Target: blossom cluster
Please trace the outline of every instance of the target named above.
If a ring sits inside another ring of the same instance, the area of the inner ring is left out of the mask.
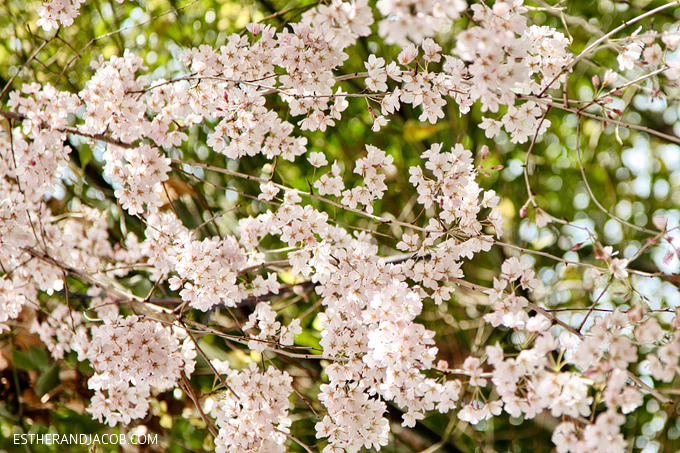
[[[245,262],[245,253],[233,236],[221,239],[217,237],[213,238],[207,238],[202,241],[192,240],[192,236],[185,236],[175,243],[174,269],[179,275],[171,278],[170,283],[171,289],[175,290],[182,288],[180,292],[182,299],[194,308],[205,311],[220,303],[233,307],[239,301],[244,297],[236,283],[237,271]]]
[[[222,362],[216,359],[213,364],[219,374],[226,376],[222,381],[229,387],[220,394],[221,398],[214,402],[210,412],[219,428],[219,434],[215,440],[215,449],[216,453],[256,452],[283,453],[286,449],[284,442],[292,422],[288,415],[290,404],[289,397],[293,393],[292,378],[286,371],[282,372],[273,367],[268,367],[266,371],[258,372],[257,364],[253,363],[245,370],[235,370],[230,368],[229,362]]]
[[[466,0],[448,0],[437,2],[426,0],[409,0],[405,1],[385,0],[379,0],[376,6],[385,19],[380,22],[378,32],[380,36],[384,38],[387,44],[397,44],[403,46],[407,45],[409,40],[419,42],[424,38],[434,36],[436,32],[452,21],[458,19],[467,8]]]
[[[88,360],[95,372],[88,382],[88,387],[95,391],[89,411],[101,423],[102,419],[111,426],[121,422],[127,424],[133,419],[142,418],[148,413],[150,389],[167,390],[175,387],[182,371],[189,377],[194,371],[196,353],[193,342],[181,328],[165,327],[156,321],[142,321],[135,315],[125,317],[111,313],[103,318],[104,324],[90,328],[89,334],[80,330],[74,340],[73,347],[78,353],[79,361]]]
[[[9,279],[3,276],[0,280],[0,331],[10,330],[9,326],[5,324],[8,320],[17,318],[29,299],[26,295],[26,291],[22,289],[21,285],[18,286],[14,284],[15,279]]]
[[[74,22],[74,20],[79,14],[80,5],[86,2],[83,0],[54,0],[48,3],[44,3],[42,7],[37,10],[40,17],[36,23],[37,26],[42,27],[44,31],[48,32],[54,29],[58,29],[62,26],[66,27],[71,26]]]
[[[250,316],[248,322],[241,327],[244,331],[256,328],[260,331],[258,335],[250,334],[250,340],[248,346],[250,349],[261,353],[264,349],[266,341],[277,341],[280,346],[289,346],[293,345],[295,336],[302,333],[299,319],[295,319],[287,326],[282,326],[280,322],[276,321],[276,314],[266,302],[260,302]],[[278,294],[278,283],[275,291],[264,291],[267,293],[273,292]],[[263,283],[264,281],[260,275],[256,279],[260,279]],[[270,279],[275,275],[270,274]]]
[[[107,62],[101,55],[98,61],[92,61],[91,65],[96,71],[92,78],[86,83],[86,88],[78,94],[85,106],[83,130],[92,133],[101,133],[106,132],[125,143],[131,143],[142,137],[144,126],[148,123],[144,117],[146,107],[138,95],[134,96],[132,92],[142,89],[147,83],[147,76],[136,77],[136,73],[144,68],[142,58],[127,50],[122,57],[112,56]]]
[[[369,395],[376,394],[406,410],[403,422],[404,426],[414,426],[416,420],[423,418],[426,410],[438,409],[443,413],[456,406],[461,390],[460,382],[453,380],[442,383],[426,376],[423,372],[433,368],[437,350],[433,345],[433,333],[414,321],[423,308],[421,291],[411,288],[399,279],[406,279],[405,270],[414,265],[413,261],[400,264],[389,264],[375,256],[375,247],[368,242],[368,237],[359,235],[354,239],[342,233],[328,245],[314,249],[315,261],[319,283],[317,290],[327,310],[320,316],[323,328],[321,344],[325,354],[344,358],[325,369],[330,381],[328,390],[345,388],[353,382],[364,382]],[[339,448],[355,451],[363,445],[381,446],[384,439],[382,416],[384,409],[371,399],[358,399],[353,394],[358,389],[351,385],[352,393],[344,397],[324,398],[330,417],[322,422],[324,437],[329,437],[328,451]],[[349,440],[339,433],[355,430],[358,422],[342,412],[336,414],[334,407],[346,407],[360,402],[363,407],[356,412],[378,412],[370,418],[377,421],[361,431],[361,435]]]
[[[142,145],[137,148],[125,149],[110,145],[102,157],[106,162],[104,172],[118,188],[115,193],[123,209],[127,210],[131,215],[140,214],[145,212],[154,213],[162,204],[161,198],[164,190],[161,184],[168,179],[168,173],[170,169],[170,159],[159,154],[158,150],[148,145]]]
[[[624,414],[629,414],[643,404],[643,396],[639,388],[630,378],[629,366],[638,361],[638,344],[655,352],[646,355],[650,372],[656,380],[670,382],[677,370],[677,362],[680,352],[677,340],[666,343],[663,329],[655,317],[650,316],[644,304],[639,304],[625,312],[617,309],[605,316],[596,316],[590,328],[583,334],[565,331],[557,339],[550,330],[552,324],[543,313],[529,318],[525,311],[529,302],[524,297],[515,295],[515,290],[521,288],[530,292],[539,285],[529,263],[512,257],[503,264],[501,278],[494,280],[494,289],[487,291],[495,312],[484,317],[493,325],[503,325],[524,333],[535,343],[532,349],[523,348],[516,358],[504,358],[504,351],[498,346],[487,346],[487,362],[494,368],[491,379],[500,397],[504,410],[513,417],[533,418],[544,410],[549,410],[553,417],[569,417],[554,430],[553,439],[559,452],[611,451],[624,452],[627,445],[619,429],[625,421]],[[594,423],[583,425],[569,421],[591,416],[594,398],[591,394],[591,388],[603,389],[601,394],[606,410],[598,414]],[[473,423],[489,417],[488,413],[481,415],[467,415],[464,419]],[[582,374],[560,370],[572,363]],[[548,359],[553,351],[559,352],[558,363]],[[606,442],[607,450],[602,450],[602,442]],[[678,324],[675,317],[672,324]],[[509,295],[505,290],[513,290]]]
[[[419,196],[417,201],[427,209],[436,205],[440,210],[439,218],[447,225],[454,225],[463,233],[473,238],[481,234],[483,224],[478,220],[478,216],[483,208],[491,208],[487,220],[494,228],[499,238],[502,233],[503,220],[497,207],[500,199],[493,191],[485,191],[481,200],[479,195],[483,192],[475,180],[476,171],[473,165],[472,153],[460,144],[456,144],[449,152],[442,152],[442,144],[434,144],[428,150],[421,154],[421,158],[425,161],[425,168],[431,171],[434,179],[427,177],[421,166],[414,166],[409,169],[410,176],[409,181],[416,189]],[[423,246],[430,246],[438,235],[432,234]],[[435,229],[439,229],[434,218],[431,226]]]
[[[516,289],[535,289],[540,282],[535,277],[535,273],[529,262],[512,257],[504,262],[501,268],[502,272],[500,279],[494,278],[493,289],[488,290],[489,300],[494,310],[492,313],[485,315],[484,319],[495,327],[501,325],[511,328],[524,328],[529,319],[525,309],[529,303],[526,298],[516,294]],[[506,290],[511,290],[510,294],[506,294]]]
[[[363,204],[368,214],[373,212],[373,202],[377,199],[381,199],[387,188],[385,183],[386,175],[377,173],[379,169],[389,173],[394,172],[395,168],[392,164],[394,160],[393,156],[388,156],[385,152],[368,144],[366,148],[368,153],[366,158],[361,158],[356,161],[356,166],[353,172],[362,175],[365,184],[343,192],[342,203],[350,208],[355,209],[359,203]]]
[[[74,114],[80,109],[81,101],[76,95],[58,90],[49,84],[42,85],[35,83],[23,85],[21,91],[17,90],[10,93],[10,98],[7,104],[10,109],[26,117],[22,124],[22,134],[12,131],[12,140],[3,140],[1,145],[6,167],[2,172],[12,178],[19,178],[24,183],[20,191],[27,200],[36,202],[53,186],[57,184],[62,174],[61,169],[67,166],[67,156],[72,151],[70,147],[64,145],[67,135],[63,129],[69,125],[69,114]]]
[[[31,332],[39,335],[40,339],[47,347],[53,358],[57,360],[63,358],[65,353],[71,351],[74,340],[76,336],[81,336],[85,334],[86,328],[83,322],[84,318],[83,314],[79,312],[72,312],[67,305],[59,304],[51,313],[45,322],[40,323],[36,318],[31,326]]]
[[[379,449],[388,444],[389,421],[383,416],[386,410],[386,404],[378,398],[370,398],[364,385],[359,380],[346,384],[339,380],[329,384],[321,384],[319,399],[328,410],[328,414],[315,426],[317,438],[328,438],[329,445],[322,451],[329,453],[340,451],[345,451],[349,453],[357,453],[362,447]]]

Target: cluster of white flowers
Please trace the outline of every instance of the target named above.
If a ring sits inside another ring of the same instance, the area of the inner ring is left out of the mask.
[[[381,199],[388,186],[384,183],[386,178],[386,174],[378,174],[378,170],[382,170],[388,173],[393,173],[395,168],[392,164],[394,160],[393,156],[388,156],[385,152],[371,145],[366,146],[368,154],[366,158],[361,158],[356,161],[356,166],[353,172],[361,175],[364,179],[364,185],[342,192],[343,197],[342,204],[356,210],[358,202],[366,206],[366,210],[369,214],[373,212],[373,202],[377,199]]]
[[[315,426],[317,438],[328,438],[328,445],[323,449],[323,453],[357,453],[362,447],[379,449],[388,444],[389,422],[384,416],[386,409],[386,404],[378,398],[370,398],[366,391],[365,385],[358,381],[348,383],[332,380],[330,384],[321,384],[320,389],[319,399],[328,410],[328,414]]]
[[[300,247],[300,249],[289,252],[290,263],[293,267],[293,274],[308,276],[311,272],[309,251],[320,244],[319,238],[325,239],[331,229],[327,222],[328,214],[317,210],[308,204],[304,208],[299,204],[303,200],[297,190],[287,190],[284,195],[284,202],[280,205],[275,213],[269,211],[254,218],[250,217],[239,221],[239,226],[238,230],[241,235],[241,244],[252,250],[257,246],[262,238],[268,234],[279,235],[282,241],[292,247]]]
[[[72,347],[77,351],[79,360],[89,360],[95,374],[88,380],[88,387],[95,391],[89,411],[95,418],[112,426],[120,422],[127,424],[133,419],[144,417],[148,411],[150,390],[154,388],[160,390],[167,390],[175,387],[182,371],[189,377],[194,370],[196,353],[193,343],[184,330],[174,327],[165,327],[156,321],[142,321],[135,315],[125,317],[111,313],[103,318],[105,324],[92,327],[89,336],[83,331],[78,332]]]
[[[180,243],[183,239],[192,237],[189,229],[184,226],[179,218],[172,213],[164,212],[159,212],[148,217],[147,220],[148,227],[145,232],[146,239],[141,244],[141,253],[148,258],[148,264],[152,266],[153,278],[157,279],[162,275],[166,275],[173,271],[178,260],[178,251],[175,246],[176,243]]]
[[[259,302],[253,313],[250,314],[248,322],[241,327],[244,331],[255,328],[260,330],[259,335],[250,334],[249,348],[261,353],[265,348],[267,341],[274,341],[283,346],[290,346],[294,344],[294,338],[302,332],[299,319],[295,319],[287,326],[282,326],[280,322],[276,321],[276,313],[271,309],[270,305],[264,302]],[[278,283],[275,282],[275,274],[270,274],[270,279],[274,278],[274,290],[267,288],[266,293],[278,293]],[[256,279],[264,282],[264,279],[259,275]]]
[[[595,423],[587,425],[583,432],[583,439],[578,438],[578,429],[576,424],[568,421],[560,423],[553,432],[552,439],[559,453],[615,452],[617,453],[627,451],[627,444],[620,432],[620,427],[625,421],[625,416],[612,411],[606,411],[597,416]]]
[[[286,371],[282,372],[272,367],[263,372],[258,372],[257,364],[251,363],[249,368],[242,370],[232,370],[227,362],[222,362],[216,359],[211,362],[218,373],[225,376],[224,382],[230,387],[220,394],[221,398],[214,402],[210,412],[219,428],[219,434],[215,440],[215,452],[220,453],[262,452],[273,453],[282,453],[287,450],[283,444],[292,422],[288,415],[288,411],[291,405],[289,398],[293,391],[292,378]]]
[[[501,325],[511,328],[523,328],[529,319],[527,314],[524,310],[529,302],[522,296],[516,295],[516,289],[520,287],[525,290],[534,289],[538,286],[539,280],[535,278],[535,273],[529,262],[512,257],[504,262],[501,269],[502,273],[500,279],[494,278],[493,289],[488,290],[489,300],[494,311],[484,316],[485,320],[495,327]],[[515,287],[508,288],[508,284],[516,281],[520,283]],[[506,289],[511,289],[510,294],[506,294]]]
[[[580,420],[591,415],[594,398],[588,394],[591,387],[603,389],[601,396],[607,410],[597,416],[595,423],[583,425],[565,421],[558,426],[552,437],[559,452],[572,452],[601,451],[624,452],[627,446],[619,429],[626,418],[617,411],[628,414],[643,404],[642,392],[629,380],[629,365],[638,361],[638,345],[658,346],[658,356],[647,354],[651,372],[656,379],[670,381],[676,371],[680,348],[677,342],[662,344],[664,333],[656,317],[645,317],[646,307],[639,304],[625,313],[617,309],[605,316],[595,317],[591,328],[579,338],[568,332],[563,332],[558,341],[550,330],[552,324],[542,313],[530,319],[525,311],[529,301],[513,292],[518,288],[531,291],[537,287],[538,283],[530,264],[512,257],[503,264],[501,279],[494,279],[494,289],[487,292],[495,311],[484,318],[494,325],[505,325],[532,336],[535,347],[522,349],[517,357],[504,359],[504,351],[498,346],[487,346],[488,363],[493,366],[492,381],[501,398],[505,411],[514,417],[532,418],[544,410],[549,410],[552,416]],[[550,364],[547,358],[552,351],[559,351],[559,358],[566,357],[565,363]],[[567,362],[578,366],[579,373],[559,371]],[[507,289],[514,289],[510,295],[506,294]],[[634,333],[636,343],[629,337]]]
[[[409,39],[415,42],[419,42],[426,37],[432,37],[446,25],[459,18],[461,13],[467,9],[467,4],[465,0],[446,0],[442,1],[422,0],[408,0],[404,1],[388,0],[379,0],[376,5],[384,18],[379,24],[379,35],[384,38],[387,44],[397,44],[403,46],[407,45]]]
[[[136,77],[136,73],[144,68],[142,59],[127,49],[122,57],[113,56],[106,62],[101,55],[98,61],[92,61],[91,65],[96,71],[92,78],[86,83],[86,87],[79,95],[86,107],[86,111],[83,115],[84,122],[83,129],[90,133],[101,133],[106,132],[125,143],[131,143],[143,137],[144,116],[146,109],[145,103],[141,100],[139,95],[133,96],[132,92],[143,89],[148,84],[146,76]]]
[[[67,135],[63,129],[68,125],[68,116],[76,112],[80,104],[77,96],[57,91],[49,85],[42,87],[36,84],[23,86],[22,90],[11,92],[9,104],[13,110],[26,117],[21,126],[9,131],[11,139],[0,141],[0,172],[6,177],[0,178],[0,259],[5,274],[0,280],[0,324],[17,317],[23,306],[36,306],[38,290],[50,294],[64,289],[64,273],[62,269],[31,256],[26,250],[39,249],[67,265],[89,272],[101,271],[132,263],[137,263],[141,256],[135,249],[136,236],[128,235],[124,244],[118,244],[116,251],[109,240],[108,224],[105,212],[80,204],[72,205],[70,213],[63,217],[54,216],[45,202],[51,192],[62,184],[61,180],[70,148],[64,145]],[[129,270],[119,269],[110,275],[124,276]]]
[[[12,131],[12,140],[3,140],[0,145],[4,162],[2,170],[4,174],[12,178],[19,178],[24,183],[20,191],[28,201],[38,202],[54,185],[58,184],[62,174],[62,169],[68,166],[67,157],[71,150],[69,146],[64,146],[67,136],[63,129],[69,125],[69,115],[77,112],[81,104],[78,96],[70,93],[59,91],[49,84],[43,86],[36,83],[30,85],[25,84],[20,91],[13,91],[7,104],[10,109],[26,117],[22,124],[22,134]]]
[[[319,190],[319,195],[323,196],[328,195],[333,195],[340,198],[342,192],[345,187],[341,174],[341,170],[336,161],[334,163],[331,167],[331,171],[323,175],[314,183],[314,187]]]
[[[176,254],[173,258],[175,262],[174,269],[179,275],[171,278],[169,282],[171,289],[176,290],[182,288],[180,292],[182,299],[194,308],[205,311],[220,303],[232,307],[245,296],[236,283],[238,270],[246,261],[244,250],[238,245],[237,239],[232,236],[224,238],[207,238],[202,241],[192,240],[190,236],[185,236],[174,244]]]
[[[81,4],[85,3],[85,0],[53,0],[48,3],[43,3],[42,7],[37,10],[40,17],[36,23],[37,26],[42,27],[44,31],[48,32],[54,29],[71,26],[78,15]]]
[[[41,341],[46,345],[52,356],[56,360],[62,359],[65,353],[72,350],[73,341],[76,336],[85,334],[86,328],[83,322],[84,318],[82,313],[78,312],[73,312],[66,304],[60,304],[53,310],[48,318],[42,323],[35,319],[31,326],[30,333],[37,333]]]
[[[425,176],[422,167],[416,166],[409,169],[410,177],[409,182],[414,185],[419,196],[417,202],[427,208],[437,206],[440,210],[439,218],[447,225],[454,225],[463,233],[472,237],[480,235],[483,225],[477,218],[483,208],[491,208],[487,220],[494,228],[499,238],[502,233],[502,227],[503,221],[500,210],[496,209],[500,199],[493,191],[485,191],[480,201],[481,189],[475,180],[476,176],[476,171],[473,165],[472,153],[460,144],[456,144],[449,152],[441,152],[442,144],[434,144],[420,156],[426,161],[425,168],[431,171],[435,179],[431,179]],[[437,222],[433,219],[432,228],[439,229]],[[435,234],[425,246],[429,245],[437,238]]]
[[[355,0],[349,1],[333,0],[327,5],[321,5],[304,13],[301,22],[326,32],[325,40],[334,48],[343,49],[355,43],[358,37],[370,35],[371,31],[370,26],[374,21],[372,12],[367,0]]]
[[[17,285],[13,282],[18,279],[14,278],[10,279],[4,276],[0,280],[0,332],[11,329],[5,323],[9,320],[17,318],[29,299],[24,288],[33,289],[31,285]],[[37,291],[31,291],[30,297]]]
[[[678,364],[680,357],[680,335],[677,330],[680,329],[680,309],[675,312],[675,316],[671,322],[671,327],[675,329],[671,340],[658,347],[654,354],[650,353],[645,357],[649,363],[649,369],[654,379],[664,382],[671,382],[676,374],[680,371]],[[644,344],[661,341],[666,335],[655,318],[649,318],[648,320],[637,327],[635,333],[637,339]]]
[[[510,134],[513,143],[525,143],[530,135],[544,133],[550,125],[550,120],[542,119],[544,108],[533,102],[527,102],[515,108],[516,93],[539,95],[549,88],[558,88],[567,79],[563,71],[573,57],[566,47],[570,44],[563,34],[547,27],[525,26],[526,18],[521,14],[526,11],[521,2],[515,2],[511,9],[508,3],[497,2],[492,9],[484,5],[473,5],[475,13],[473,20],[479,22],[479,26],[473,27],[459,35],[455,52],[462,60],[471,63],[466,67],[459,61],[449,59],[444,69],[454,77],[466,76],[469,87],[461,86],[456,90],[467,95],[467,99],[459,93],[458,104],[467,108],[479,99],[483,111],[498,112],[501,105],[508,106],[507,113],[499,119],[484,118],[481,127],[489,138],[499,136],[502,127]]]
[[[629,363],[637,361],[638,343],[646,348],[657,347],[655,353],[647,353],[646,360],[653,378],[663,382],[670,382],[678,369],[677,362],[680,355],[680,344],[677,340],[677,332],[673,341],[664,343],[664,333],[656,318],[645,316],[646,310],[644,306],[638,305],[624,313],[617,309],[612,313],[604,317],[597,317],[581,343],[577,346],[570,340],[565,345],[566,349],[574,351],[572,360],[592,381],[591,385],[604,388],[602,395],[607,410],[599,414],[594,424],[589,424],[582,428],[571,422],[562,422],[556,429],[553,435],[553,440],[559,451],[578,453],[589,451],[601,451],[622,452],[626,451],[627,444],[620,432],[620,427],[625,421],[624,415],[618,413],[619,408],[623,414],[629,414],[643,404],[643,394],[630,382],[627,370]],[[673,328],[680,324],[676,313],[671,324]],[[627,337],[634,332],[636,343]]]
[[[156,148],[144,144],[137,148],[125,149],[110,144],[103,156],[106,163],[104,167],[104,174],[108,176],[116,187],[115,194],[123,208],[133,215],[144,213],[155,213],[162,204],[161,197],[164,190],[161,184],[169,178],[167,174],[170,170],[170,159],[161,156]]]
[[[423,372],[432,369],[437,350],[433,345],[433,334],[414,320],[423,311],[421,298],[427,294],[424,290],[412,289],[404,281],[420,263],[409,260],[400,264],[388,264],[375,256],[376,249],[363,234],[354,239],[344,233],[331,235],[332,240],[312,250],[315,256],[313,261],[319,283],[318,291],[327,310],[320,316],[323,328],[321,344],[326,355],[344,358],[326,368],[330,381],[328,390],[344,388],[354,382],[364,382],[369,395],[376,394],[406,410],[403,422],[404,426],[414,426],[416,420],[424,418],[425,411],[436,409],[445,412],[455,407],[461,392],[460,382],[452,380],[443,383],[427,377]],[[326,436],[330,436],[329,447],[354,450],[362,445],[382,445],[382,423],[374,424],[361,431],[362,435],[350,440],[338,433],[356,430],[357,421],[350,417],[335,416],[333,407],[346,407],[350,402],[345,399],[341,405],[337,396],[324,402],[331,415],[322,425]],[[379,420],[382,413],[372,400],[364,398],[359,400],[352,394],[347,397],[366,406],[363,411],[378,412],[373,418]],[[447,256],[436,269],[443,275],[460,265]],[[434,262],[453,251],[444,247]],[[350,389],[355,393],[357,388],[352,385]]]
[[[504,358],[504,351],[499,345],[487,346],[486,351],[488,357],[487,362],[494,368],[491,374],[491,381],[500,396],[500,401],[482,402],[474,400],[468,405],[470,412],[458,416],[471,423],[476,423],[493,415],[499,415],[502,409],[512,416],[530,419],[547,409],[554,417],[567,416],[575,418],[589,415],[593,398],[588,396],[589,382],[574,374],[565,372],[557,373],[548,370],[548,355],[561,346],[548,329],[552,326],[541,314],[529,319],[524,326],[518,329],[534,336],[534,348],[523,348],[516,357]],[[488,382],[484,379],[480,379],[478,385],[485,388]],[[470,371],[471,376],[475,375],[475,371]]]

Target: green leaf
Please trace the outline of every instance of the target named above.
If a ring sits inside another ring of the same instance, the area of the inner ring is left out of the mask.
[[[29,355],[33,365],[37,367],[40,371],[44,371],[48,368],[49,362],[49,357],[47,353],[44,349],[34,346],[29,346]]]
[[[83,374],[90,374],[94,372],[94,370],[91,366],[89,360],[85,360],[85,361],[79,363],[78,366],[78,371]]]
[[[93,152],[90,146],[85,145],[80,147],[78,151],[79,157],[81,164],[81,170],[84,170],[86,166],[93,157]]]
[[[320,346],[319,339],[313,333],[308,330],[303,330],[303,332],[295,337],[295,343],[300,346],[305,346],[315,348],[319,348]]]
[[[450,127],[446,122],[440,122],[433,125],[428,123],[423,123],[410,119],[406,121],[403,130],[403,134],[405,139],[410,142],[421,142],[432,137],[440,131]]]
[[[14,414],[8,409],[7,404],[6,402],[0,402],[0,418],[4,419],[5,420],[12,420],[12,421],[16,420],[16,418]]]
[[[26,371],[33,371],[37,370],[36,366],[33,363],[30,356],[26,353],[16,349],[12,349],[12,356],[15,367],[18,369]]]
[[[36,383],[35,391],[37,396],[41,396],[53,389],[59,382],[59,373],[60,369],[59,362],[55,362],[47,371],[41,374]]]
[[[77,354],[74,350],[69,352],[65,353],[63,360],[70,368],[76,369],[79,365],[80,363],[77,359]]]

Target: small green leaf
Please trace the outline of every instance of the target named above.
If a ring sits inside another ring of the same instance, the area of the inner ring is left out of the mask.
[[[48,368],[49,364],[49,357],[47,353],[44,349],[34,346],[29,346],[29,355],[32,362],[34,366],[38,368],[40,371],[44,371]]]
[[[55,362],[47,371],[41,374],[36,383],[35,391],[37,396],[41,396],[53,389],[59,382],[59,373],[60,369],[59,362]]]
[[[93,157],[93,153],[92,149],[88,146],[81,146],[78,151],[79,157],[81,164],[81,170],[84,170],[86,166],[92,158]]]
[[[89,360],[85,360],[85,361],[79,363],[78,366],[78,371],[83,374],[90,374],[94,372],[94,370],[91,366]]]
[[[403,130],[403,134],[405,139],[410,142],[421,142],[432,137],[440,131],[448,128],[450,126],[445,122],[440,122],[433,125],[428,123],[424,123],[411,119],[406,121]]]
[[[0,402],[0,418],[1,418],[5,420],[12,420],[12,421],[16,420],[16,416],[8,409],[7,404],[6,402]]]
[[[12,352],[12,356],[15,367],[18,369],[26,371],[33,371],[37,370],[36,366],[33,363],[29,355],[22,351],[13,348]]]
[[[77,358],[77,354],[75,351],[71,351],[64,354],[64,361],[69,367],[74,369],[78,367],[80,362],[78,362]]]

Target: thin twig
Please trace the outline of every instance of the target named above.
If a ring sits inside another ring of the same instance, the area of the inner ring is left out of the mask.
[[[53,37],[43,41],[39,47],[28,59],[16,72],[7,83],[0,94],[0,100],[4,97],[11,87],[12,84],[24,68],[28,66],[37,56],[42,49],[58,35],[59,31],[58,29]]]
[[[97,41],[123,32],[146,24],[166,15],[175,13],[187,8],[197,2],[199,0],[194,0],[186,5],[164,12],[145,21],[110,32],[94,38],[89,42],[67,62],[57,80],[56,83],[57,85],[64,75],[66,71],[74,61],[78,58],[92,45]]]
[[[181,382],[183,385],[185,391],[190,398],[193,402],[201,417],[204,423],[216,439],[218,437],[218,433],[213,423],[205,414],[202,409],[200,404],[186,375],[183,370],[180,370]]]
[[[646,228],[638,226],[622,219],[611,212],[602,205],[594,194],[588,181],[583,163],[580,142],[581,129],[580,124],[581,121],[580,114],[577,113],[576,142],[576,146],[578,161],[582,178],[585,184],[585,186],[594,204],[603,212],[623,225],[641,232],[657,236],[660,232],[658,231],[650,230]]]
[[[528,302],[527,307],[544,316],[554,324],[558,325],[581,339],[585,339],[585,335],[578,330],[556,317],[551,313],[532,302]],[[651,387],[639,379],[635,374],[628,370],[626,370],[628,377],[644,390],[651,394],[663,403],[672,403],[672,400]],[[486,293],[486,292],[492,288],[488,288],[459,279],[453,279],[452,281],[458,285]]]

